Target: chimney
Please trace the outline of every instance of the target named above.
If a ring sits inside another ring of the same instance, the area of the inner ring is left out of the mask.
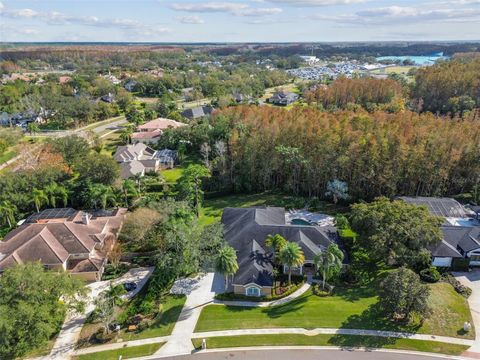
[[[91,216],[89,213],[85,212],[83,212],[82,217],[82,222],[83,224],[88,226],[90,224],[90,220]]]

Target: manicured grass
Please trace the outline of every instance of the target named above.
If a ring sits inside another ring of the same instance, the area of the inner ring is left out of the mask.
[[[10,160],[16,156],[18,154],[14,151],[8,151],[0,155],[0,165]]]
[[[161,174],[167,183],[173,186],[182,175],[184,169],[181,167],[176,167],[174,168],[161,171]]]
[[[466,350],[469,346],[428,341],[408,339],[387,338],[368,336],[340,335],[322,335],[310,336],[295,334],[273,334],[269,335],[249,335],[206,338],[207,349],[219,348],[261,346],[324,346],[357,347],[395,349],[439,353],[451,355],[459,355]],[[193,339],[192,342],[196,348],[200,348],[202,339]]]
[[[474,338],[474,331],[464,334],[462,329],[464,321],[472,321],[466,300],[456,293],[451,285],[444,283],[432,284],[431,304],[433,313],[423,324],[416,322],[408,324],[400,324],[386,319],[378,305],[375,286],[348,288],[336,287],[334,295],[327,297],[319,297],[314,295],[309,291],[300,297],[286,304],[269,308],[257,308],[237,307],[218,305],[209,305],[203,309],[196,327],[196,332],[232,329],[287,327],[302,327],[308,329],[320,327],[383,330],[414,332],[457,337]]]
[[[119,130],[101,138],[103,142],[104,146],[101,152],[101,153],[109,156],[113,156],[118,146],[125,145],[120,139],[120,137],[121,131]]]
[[[268,192],[256,194],[237,194],[220,197],[210,198],[205,198],[199,220],[201,224],[205,225],[220,221],[221,216],[225,207],[240,207],[263,206],[277,206],[284,207],[288,209],[295,208],[302,208],[308,203],[308,199],[289,195]],[[331,203],[325,202],[319,202],[318,206],[312,210],[332,215],[338,212],[343,212],[348,211],[348,207],[337,206]]]
[[[162,303],[162,310],[160,315],[155,318],[151,326],[150,326],[144,330],[137,332],[121,332],[120,337],[125,341],[157,337],[170,335],[186,300],[186,297],[182,295],[167,295]]]
[[[76,356],[75,355],[74,359],[79,360],[118,360],[120,355],[124,359],[134,358],[138,357],[151,355],[158,351],[164,343],[156,343],[152,344],[149,344],[129,347],[125,347],[120,349],[104,351]]]

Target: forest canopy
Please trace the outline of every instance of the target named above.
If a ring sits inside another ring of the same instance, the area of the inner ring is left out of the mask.
[[[219,141],[226,141],[228,150],[220,161],[212,160],[215,167],[210,184],[218,190],[249,191],[261,191],[275,189],[321,197],[325,194],[327,183],[333,179],[338,179],[347,183],[352,200],[364,199],[370,200],[378,196],[413,195],[438,196],[464,192],[472,188],[480,177],[480,123],[472,117],[463,119],[439,118],[429,113],[421,114],[406,112],[390,114],[384,112],[364,113],[343,112],[329,113],[309,108],[294,107],[291,111],[268,107],[241,106],[218,111],[211,123],[212,127],[207,134],[202,124],[193,127],[187,135],[184,130],[178,133],[182,138],[187,137],[194,144],[198,138],[208,139],[213,149]],[[230,129],[225,130],[226,123]]]

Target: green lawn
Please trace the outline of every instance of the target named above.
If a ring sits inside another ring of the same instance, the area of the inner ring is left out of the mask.
[[[210,305],[204,308],[196,327],[196,332],[232,329],[290,327],[302,327],[308,329],[320,327],[385,330],[415,332],[457,337],[474,338],[474,331],[463,335],[462,329],[464,321],[472,322],[467,302],[463,297],[456,293],[451,285],[444,283],[432,284],[431,302],[433,313],[424,323],[400,324],[390,321],[384,317],[378,306],[375,286],[348,288],[337,287],[333,296],[325,297],[319,297],[314,295],[309,291],[300,297],[286,304],[269,308],[257,308],[235,307],[219,305]]]
[[[16,156],[18,154],[14,151],[8,151],[0,155],[0,165],[10,160]]]
[[[151,355],[158,351],[164,343],[156,343],[154,344],[149,344],[129,347],[125,347],[120,349],[104,351],[93,353],[81,355],[73,357],[73,359],[80,360],[118,360],[120,355],[124,359],[134,358],[139,357]]]
[[[183,173],[183,168],[181,167],[176,167],[176,168],[164,170],[161,171],[161,174],[167,183],[173,186],[182,175]]]
[[[123,331],[119,336],[125,341],[141,339],[164,336],[170,335],[184,305],[186,298],[186,296],[168,295],[162,303],[162,310],[160,315],[156,318],[151,326],[142,331],[136,332],[127,332]]]
[[[237,194],[220,197],[210,198],[205,198],[199,221],[202,224],[207,225],[220,220],[224,207],[240,207],[263,206],[277,206],[284,207],[288,209],[293,208],[302,208],[309,202],[306,198],[289,195],[268,192],[257,194]],[[347,211],[348,207],[337,206],[331,203],[320,201],[312,210],[328,214],[334,214]]]
[[[207,349],[218,348],[240,347],[259,346],[325,346],[358,347],[396,349],[439,353],[451,355],[459,355],[466,350],[469,346],[460,345],[428,341],[405,339],[387,338],[368,336],[338,335],[322,335],[310,336],[295,334],[274,334],[270,335],[249,335],[222,337],[214,337],[206,339]],[[200,348],[202,339],[193,339],[192,342],[196,348]]]

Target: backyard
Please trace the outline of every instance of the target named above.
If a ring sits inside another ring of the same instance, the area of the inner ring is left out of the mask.
[[[240,207],[263,206],[274,206],[285,207],[286,209],[299,208],[303,208],[307,205],[310,205],[310,210],[322,213],[333,215],[339,212],[344,212],[348,211],[348,206],[340,205],[322,201],[316,201],[309,204],[306,198],[278,193],[267,192],[256,194],[235,194],[226,196],[206,198],[204,201],[199,220],[201,224],[207,225],[216,222],[220,221],[224,207]]]
[[[204,308],[201,314],[195,332],[235,329],[289,327],[302,327],[308,329],[324,327],[333,328],[368,329],[412,332],[473,339],[474,331],[464,334],[462,328],[465,321],[472,321],[467,301],[454,291],[453,287],[446,283],[431,284],[430,304],[433,310],[431,316],[422,323],[414,321],[408,324],[395,323],[385,318],[379,308],[375,291],[375,286],[349,288],[345,287],[337,287],[333,295],[326,297],[318,297],[309,291],[300,297],[286,304],[270,308],[257,308],[237,307],[218,305],[210,305]]]

